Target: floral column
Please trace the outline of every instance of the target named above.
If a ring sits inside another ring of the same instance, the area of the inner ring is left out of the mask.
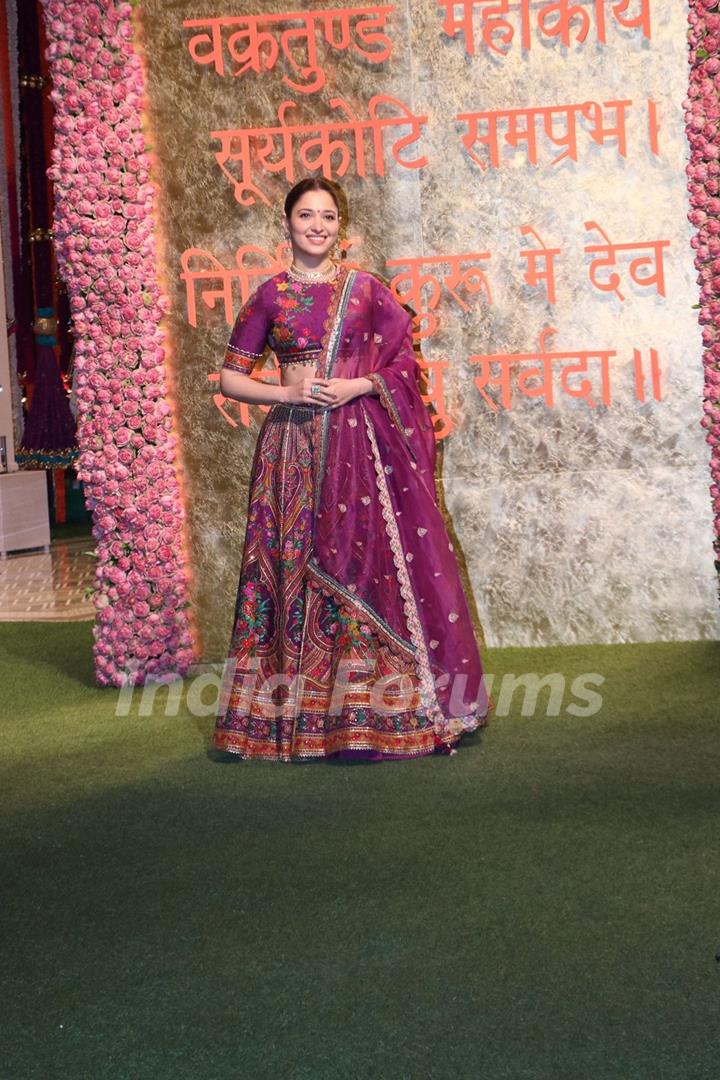
[[[143,71],[133,47],[132,7],[129,3],[44,0],[56,121],[56,140],[49,175],[55,183],[56,205],[54,231],[58,263],[68,286],[76,341],[75,386],[78,411],[79,472],[93,516],[93,532],[97,542],[95,654],[96,678],[101,685],[121,686],[129,679],[139,683],[174,673],[185,674],[194,656],[188,619],[186,569],[176,441],[168,382],[165,339],[161,324],[166,305],[157,284],[153,213],[154,188],[149,179],[149,159],[142,130]]]
[[[688,97],[685,102],[690,158],[687,168],[691,205],[689,219],[698,230],[692,241],[700,288],[699,320],[703,329],[705,387],[702,425],[707,431],[707,441],[711,447],[711,493],[715,514],[715,532],[716,566],[720,571],[720,5],[717,0],[690,0],[689,20],[690,24],[689,40],[690,82]]]

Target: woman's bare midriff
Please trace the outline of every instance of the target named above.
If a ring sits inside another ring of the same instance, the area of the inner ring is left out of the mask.
[[[294,385],[302,382],[304,378],[313,378],[316,374],[316,365],[306,365],[289,363],[282,366],[281,371],[281,385],[285,386]]]

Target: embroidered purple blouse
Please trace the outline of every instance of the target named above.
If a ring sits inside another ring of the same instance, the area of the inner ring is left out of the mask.
[[[333,283],[304,283],[295,281],[284,271],[263,283],[249,298],[239,312],[228,344],[225,365],[229,369],[249,374],[268,346],[275,354],[279,364],[299,363],[308,364],[317,362],[322,350],[324,328],[333,290]]]

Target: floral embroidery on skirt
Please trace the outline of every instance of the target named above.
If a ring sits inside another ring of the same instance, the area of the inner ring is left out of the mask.
[[[440,749],[430,719],[423,714],[414,664],[334,596],[307,573],[313,535],[313,500],[312,407],[278,404],[269,411],[259,433],[251,473],[246,532],[223,701],[215,726],[214,747],[246,757],[285,761],[355,752],[362,756],[404,758],[423,756]]]

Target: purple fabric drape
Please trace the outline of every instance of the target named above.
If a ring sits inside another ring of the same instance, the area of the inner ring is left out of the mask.
[[[38,344],[36,350],[35,386],[32,404],[26,420],[21,449],[25,451],[40,451],[46,454],[71,452],[77,445],[76,428],[54,351],[50,346]]]
[[[412,346],[412,319],[385,285],[370,274],[341,269],[326,326],[323,356],[318,366],[319,377],[369,377],[379,395],[363,395],[336,410],[320,409],[314,420],[316,495],[314,551],[309,567],[317,585],[354,604],[365,619],[415,657],[422,701],[441,739],[475,727],[489,709],[481,659],[455,556],[436,498],[434,476],[436,451],[431,419],[421,395],[421,371]]]

